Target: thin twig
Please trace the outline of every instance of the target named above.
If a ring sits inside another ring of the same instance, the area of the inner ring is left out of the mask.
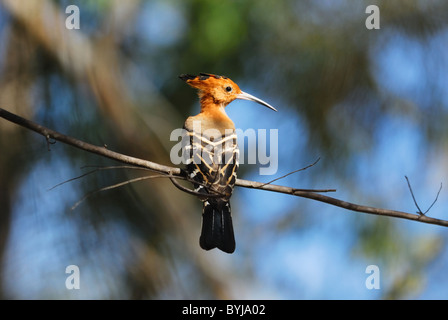
[[[51,138],[48,134],[46,137],[47,146],[47,150],[50,151],[51,151],[50,145],[53,144],[57,143],[56,142],[55,140],[51,140]]]
[[[71,178],[62,182],[57,184],[46,191],[50,191],[62,185],[67,183],[84,177],[88,175],[102,170],[119,169],[134,169],[150,171],[150,169],[146,168],[139,167],[133,166],[94,166],[89,165],[81,167],[81,169],[85,168],[96,167],[96,169],[92,170],[81,175],[73,178]]]
[[[407,182],[411,195],[415,205],[416,206],[418,210],[417,213],[421,215],[425,215],[424,214],[420,208],[417,202],[413,193],[413,191],[411,185],[407,176],[405,176],[405,178]]]
[[[426,214],[433,206],[437,201],[440,193],[442,189],[442,184],[441,182],[440,187],[437,194],[435,199],[432,204],[431,204],[427,210],[424,214]]]
[[[116,188],[132,183],[148,179],[157,178],[162,178],[171,177],[164,174],[159,174],[161,175],[156,175],[140,177],[128,180],[112,185],[101,188],[88,193],[71,207],[71,210],[74,210],[81,203],[89,197],[93,195],[102,191],[104,191]]]
[[[422,211],[419,206],[414,195],[410,182],[407,176],[405,176],[413,201],[418,210],[417,213],[420,215],[424,216],[433,206],[437,201],[440,193],[442,189],[442,182],[441,184],[435,199],[429,207],[425,212],[422,212]]]
[[[262,187],[266,185],[272,184],[274,182],[284,178],[290,175],[298,172],[303,171],[315,165],[320,161],[320,156],[315,162],[307,166],[288,173],[282,176],[272,180],[266,183],[264,183],[260,186]],[[311,192],[323,193],[330,192],[336,192],[336,189],[295,189],[296,191]]]
[[[315,165],[320,161],[320,156],[315,162],[305,167],[301,168],[297,170],[295,170],[286,174],[282,176],[265,183],[262,185],[267,185],[284,178],[290,175],[298,172],[303,171]]]
[[[208,194],[200,193],[185,187],[179,184],[175,178],[171,175],[161,175],[157,176],[146,176],[142,179],[138,178],[129,180],[126,180],[130,183],[135,182],[153,177],[163,177],[170,178],[170,180],[173,184],[175,186],[182,191],[200,198],[215,198],[222,197],[225,195],[212,190],[210,190],[213,194]],[[81,167],[81,169],[93,167],[97,168],[81,175],[64,181],[47,190],[50,191],[64,184],[84,177],[88,175],[102,170],[119,169],[131,169],[151,171],[151,169],[139,167],[122,165],[124,166],[96,166],[88,165]],[[117,185],[113,185],[109,187],[105,187],[98,190],[93,191],[92,193],[103,191],[113,188],[121,186],[127,184],[124,182]],[[176,176],[177,179],[187,180],[188,181],[202,186],[206,186],[206,184],[199,182],[193,181],[187,177],[181,176]]]

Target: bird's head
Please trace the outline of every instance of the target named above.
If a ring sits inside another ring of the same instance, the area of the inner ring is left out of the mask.
[[[178,77],[184,81],[192,87],[198,89],[199,96],[201,100],[205,98],[207,99],[211,98],[215,104],[225,106],[227,105],[236,99],[240,99],[253,101],[265,106],[275,111],[278,111],[276,109],[267,103],[260,99],[242,91],[237,84],[227,77],[204,73],[201,73],[197,76],[186,74],[181,75]]]

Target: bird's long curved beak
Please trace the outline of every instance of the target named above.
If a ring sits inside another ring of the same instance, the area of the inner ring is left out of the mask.
[[[274,107],[262,100],[252,95],[245,92],[241,92],[240,94],[237,94],[237,99],[241,99],[246,100],[253,101],[265,106],[277,112],[277,111]]]

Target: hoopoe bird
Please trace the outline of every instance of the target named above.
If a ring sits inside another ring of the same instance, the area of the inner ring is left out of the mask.
[[[200,239],[200,247],[206,250],[217,248],[227,253],[233,253],[235,249],[235,241],[229,200],[231,196],[236,180],[236,174],[239,164],[239,152],[234,122],[226,114],[225,107],[236,99],[252,100],[275,111],[278,111],[267,103],[241,90],[236,83],[227,77],[204,73],[197,75],[182,74],[178,77],[194,88],[198,89],[201,109],[198,115],[188,117],[184,125],[187,142],[184,146],[183,153],[186,157],[186,172],[195,189],[201,201],[203,201],[202,224]]]

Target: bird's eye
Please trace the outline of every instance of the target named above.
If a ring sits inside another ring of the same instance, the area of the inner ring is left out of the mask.
[[[228,92],[231,92],[232,91],[232,87],[230,86],[228,86],[224,89]]]

